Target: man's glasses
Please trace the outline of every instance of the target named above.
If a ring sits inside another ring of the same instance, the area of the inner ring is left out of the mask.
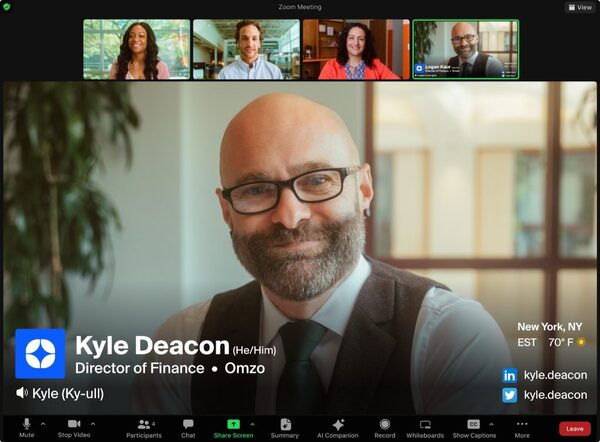
[[[298,200],[305,203],[315,203],[327,201],[337,197],[342,193],[344,181],[346,177],[360,170],[360,166],[339,168],[328,168],[309,171],[285,181],[262,181],[242,184],[222,191],[223,198],[227,200],[235,211],[242,214],[256,214],[268,211],[274,208],[278,205],[283,188],[290,188]]]
[[[463,39],[470,43],[471,42],[474,40],[475,36],[474,34],[465,34],[467,35],[460,36],[456,36],[451,38],[452,43],[458,44],[456,43],[461,43]]]

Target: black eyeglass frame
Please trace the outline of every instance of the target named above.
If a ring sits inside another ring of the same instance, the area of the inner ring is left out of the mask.
[[[464,40],[468,42],[469,43],[473,41],[478,34],[466,34],[462,36],[451,37],[450,39],[453,44],[461,43]]]
[[[300,202],[307,203],[321,203],[336,198],[343,192],[345,180],[348,176],[360,171],[361,165],[338,168],[326,168],[316,169],[308,171],[284,181],[257,181],[245,183],[229,188],[222,188],[222,194],[223,198],[228,201],[234,211],[241,214],[250,215],[260,214],[272,210],[279,204],[281,193],[283,188],[289,188]],[[341,184],[339,192],[334,195],[321,200],[311,201],[304,200],[298,195],[294,186],[295,181],[304,176],[314,173],[334,170],[340,174]],[[234,205],[231,195],[232,191],[247,185],[254,185],[257,184],[272,184],[276,186],[277,190],[277,196],[275,202],[271,207],[255,212],[244,212],[237,209]]]

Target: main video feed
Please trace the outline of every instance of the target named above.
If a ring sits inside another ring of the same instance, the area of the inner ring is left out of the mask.
[[[596,84],[592,82],[335,82],[253,82],[174,82],[4,82],[4,407],[6,415],[171,415],[268,416],[593,415],[597,413],[596,134]],[[71,388],[90,393],[79,399],[63,394]],[[559,160],[558,174],[547,174],[551,162]]]
[[[413,23],[413,79],[432,79],[441,78],[457,80],[466,79],[518,79],[520,75],[519,65],[520,29],[518,20],[478,20],[472,21],[426,20],[415,19]]]

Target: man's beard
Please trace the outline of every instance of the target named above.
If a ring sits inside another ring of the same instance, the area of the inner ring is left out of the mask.
[[[318,223],[307,221],[294,230],[287,229],[280,224],[275,224],[269,233],[242,235],[232,232],[233,245],[236,255],[246,270],[263,285],[282,298],[295,301],[305,301],[313,299],[334,286],[352,269],[365,245],[365,227],[361,213],[357,211],[349,216],[333,221]],[[276,246],[310,240],[319,240],[319,245],[307,250],[288,250]]]

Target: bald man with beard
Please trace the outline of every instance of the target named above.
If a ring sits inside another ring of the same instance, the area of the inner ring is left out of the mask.
[[[478,303],[458,297],[442,284],[365,257],[365,222],[374,193],[369,164],[361,164],[357,148],[343,120],[329,108],[297,95],[277,93],[259,97],[243,108],[228,124],[221,143],[220,160],[221,187],[216,190],[224,221],[230,231],[235,255],[255,280],[242,287],[221,294],[176,313],[161,326],[154,339],[228,340],[230,346],[274,348],[274,354],[212,355],[149,355],[145,362],[206,366],[206,373],[194,375],[141,375],[135,379],[132,399],[133,411],[140,414],[381,414],[439,414],[498,413],[504,411],[498,386],[501,369],[512,365],[506,342],[494,319]],[[298,360],[291,356],[294,342],[301,347],[306,343],[288,330],[295,328],[314,331],[309,358]],[[224,368],[231,362],[246,367],[264,367],[264,373],[228,374]]]
[[[478,51],[479,41],[479,36],[474,25],[467,22],[458,22],[452,27],[451,34],[451,40],[453,48],[457,55],[449,59],[445,64],[451,66],[452,71],[447,74],[448,77],[483,78],[501,78],[505,70],[501,62],[496,58],[489,54]]]

